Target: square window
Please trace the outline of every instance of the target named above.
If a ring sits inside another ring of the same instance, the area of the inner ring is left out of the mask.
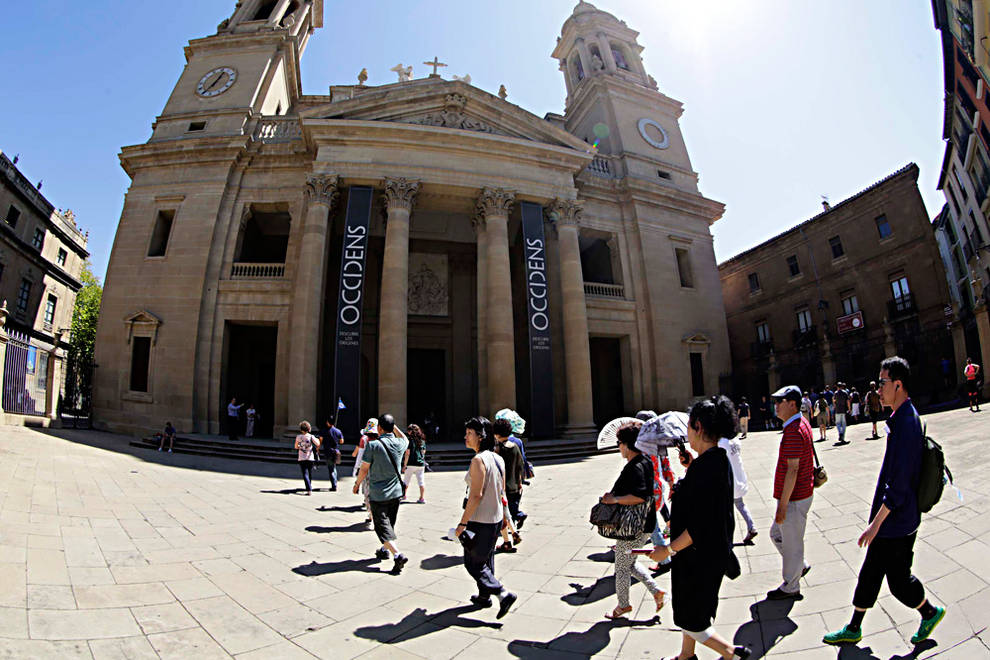
[[[759,278],[757,273],[751,273],[748,277],[750,292],[756,292],[760,290],[760,285]]]
[[[34,247],[40,251],[43,247],[44,242],[45,232],[42,228],[36,228],[33,235],[32,244]]]
[[[66,262],[67,256],[67,251],[63,248],[59,248],[57,255],[57,259],[56,260],[58,265],[64,267]]]
[[[693,274],[691,265],[690,256],[687,250],[682,248],[675,248],[675,252],[680,283],[681,287],[693,288]]]
[[[797,312],[797,318],[799,330],[802,332],[806,332],[810,330],[813,324],[811,314],[808,309],[802,309]]]
[[[6,217],[6,222],[12,227],[16,227],[17,222],[21,214],[21,212],[15,207],[11,205],[8,210]]]
[[[791,278],[800,274],[800,267],[796,255],[791,256],[787,257],[787,264]]]
[[[852,314],[859,311],[859,307],[857,297],[855,294],[848,294],[843,297],[841,301],[844,315]]]
[[[829,239],[829,244],[831,248],[832,256],[833,259],[838,259],[844,255],[844,249],[839,236],[835,236]]]
[[[875,222],[881,239],[884,239],[892,235],[892,230],[885,214],[875,218]]]

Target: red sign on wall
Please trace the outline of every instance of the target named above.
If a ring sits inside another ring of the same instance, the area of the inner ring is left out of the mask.
[[[863,315],[861,311],[856,312],[836,319],[838,334],[844,334],[862,329],[864,325]]]

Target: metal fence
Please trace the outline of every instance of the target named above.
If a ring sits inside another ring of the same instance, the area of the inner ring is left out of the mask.
[[[2,401],[4,411],[13,413],[29,415],[44,415],[47,390],[48,353],[29,344],[28,335],[10,330],[4,367],[4,383]]]

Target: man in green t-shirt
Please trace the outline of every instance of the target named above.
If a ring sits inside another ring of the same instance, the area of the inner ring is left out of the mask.
[[[390,552],[394,560],[393,573],[398,574],[409,560],[397,549],[395,527],[402,491],[399,466],[408,447],[408,440],[401,430],[397,429],[392,415],[384,414],[379,417],[378,429],[379,438],[368,442],[363,453],[362,464],[352,491],[357,494],[362,483],[366,478],[369,483],[369,500],[374,529],[386,552]],[[376,553],[379,558],[384,559],[388,556]]]

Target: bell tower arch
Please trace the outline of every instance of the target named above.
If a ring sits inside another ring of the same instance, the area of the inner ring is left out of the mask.
[[[302,93],[299,69],[300,60],[310,37],[323,24],[323,0],[240,0],[232,15],[219,24],[215,34],[191,41],[185,48],[186,65],[161,114],[154,123],[152,141],[210,135],[238,135],[253,116],[283,114],[288,113]]]

